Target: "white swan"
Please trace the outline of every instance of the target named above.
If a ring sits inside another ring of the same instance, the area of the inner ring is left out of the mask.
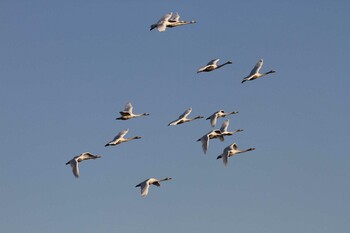
[[[211,60],[206,66],[202,67],[197,70],[197,73],[204,72],[209,72],[222,67],[228,64],[232,64],[232,62],[231,61],[227,61],[227,62],[220,65],[217,65],[217,64],[220,59],[213,59],[215,60]]]
[[[221,127],[220,130],[222,136],[229,136],[234,134],[238,132],[242,132],[244,130],[242,129],[238,129],[234,131],[228,131],[229,121],[229,119],[228,119],[223,122]]]
[[[245,83],[243,82],[248,81],[254,80],[258,78],[260,78],[266,75],[271,73],[275,73],[277,71],[271,70],[265,73],[259,73],[259,71],[261,68],[263,64],[263,59],[260,59],[253,69],[251,71],[249,75],[243,79],[241,83]]]
[[[161,32],[165,31],[167,27],[170,28],[171,28],[188,24],[193,24],[197,22],[195,21],[179,21],[180,16],[179,15],[177,12],[173,14],[172,12],[165,15],[156,23],[151,25],[150,27],[150,31],[156,28],[157,28],[158,31]]]
[[[150,113],[134,114],[133,111],[133,107],[131,103],[130,102],[126,104],[124,110],[119,112],[121,116],[121,117],[116,118],[116,120],[127,120],[129,119],[138,117],[143,116],[148,116],[149,114]]]
[[[135,186],[136,187],[141,187],[141,196],[144,197],[148,194],[149,188],[151,184],[152,186],[152,184],[159,187],[160,186],[160,182],[168,180],[169,180],[173,179],[168,177],[160,180],[154,178],[150,178],[146,180]]]
[[[209,140],[214,138],[218,138],[220,141],[224,141],[224,137],[221,135],[221,131],[217,129],[209,132],[203,136],[199,139],[198,138],[197,143],[199,140],[202,144],[202,148],[205,155],[207,151],[209,146]]]
[[[223,117],[225,117],[232,114],[236,114],[239,112],[235,111],[230,112],[226,113],[224,110],[220,110],[215,112],[210,116],[205,119],[208,120],[210,119],[211,126],[214,127],[215,127],[216,123],[218,118]]]
[[[79,177],[79,172],[78,163],[85,160],[101,158],[102,157],[98,155],[94,155],[88,152],[85,152],[81,154],[77,156],[76,156],[72,159],[66,163],[66,165],[70,164],[71,165],[74,176],[77,178]]]
[[[110,146],[114,146],[122,143],[125,142],[136,139],[141,139],[141,137],[140,136],[136,136],[131,138],[125,138],[124,136],[128,133],[129,129],[126,129],[122,131],[118,133],[119,134],[115,136],[114,139],[109,142],[105,145],[105,147]]]
[[[183,114],[178,117],[178,119],[173,121],[168,124],[168,126],[173,126],[181,124],[188,122],[190,122],[194,120],[204,118],[203,116],[198,116],[194,118],[187,118],[190,113],[192,112],[192,108],[190,108],[186,110]]]
[[[255,150],[255,148],[250,148],[245,150],[241,150],[237,148],[237,144],[235,143],[233,143],[224,149],[222,154],[217,157],[217,159],[221,159],[222,157],[225,167],[228,163],[228,158],[235,155],[239,153],[243,153],[249,151]]]

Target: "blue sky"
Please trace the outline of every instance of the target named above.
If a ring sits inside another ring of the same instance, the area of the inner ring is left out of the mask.
[[[0,1],[0,78],[1,134],[2,155],[0,159],[0,232],[60,233],[121,232],[128,233],[141,232],[234,232],[251,233],[300,232],[311,233],[348,232],[350,200],[350,159],[347,150],[350,112],[349,107],[349,80],[346,74],[349,65],[350,18],[348,1],[301,1],[292,3],[285,1],[147,1]],[[205,156],[197,139],[212,129],[208,121],[200,120],[174,127],[166,126],[189,107],[193,108],[192,115],[210,116],[215,110],[240,111],[237,115],[230,116],[230,129],[243,128],[244,132],[226,138],[224,142],[212,140]],[[163,34],[148,28],[166,13],[179,11],[182,20],[196,20],[197,24],[168,29]],[[255,151],[233,157],[226,168],[216,157],[233,141],[241,148],[256,147]],[[70,168],[64,164],[73,157],[86,151],[101,155],[101,159],[80,163],[80,179],[75,179]],[[139,189],[133,186],[149,177],[163,178],[168,176],[174,178],[158,188],[152,187],[147,198],[141,198]],[[277,73],[252,82],[240,83],[260,58],[264,59],[263,72],[272,69]],[[129,100],[133,103],[135,112],[150,112],[150,116],[123,122],[114,120]],[[141,140],[133,141],[114,147],[103,146],[119,132],[126,128],[130,129],[128,136],[143,136]],[[222,62],[230,60],[234,63],[209,73],[196,74],[197,69],[216,57]]]

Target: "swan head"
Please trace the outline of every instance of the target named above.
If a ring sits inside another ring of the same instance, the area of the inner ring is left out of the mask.
[[[233,62],[231,61],[227,61],[227,64],[233,64]]]
[[[139,136],[135,136],[134,139],[141,139],[141,137]]]
[[[146,116],[151,115],[149,113],[145,113],[142,115]]]
[[[167,180],[172,180],[172,178],[171,177],[167,177],[163,179],[164,181]]]
[[[277,71],[271,70],[268,72],[267,71],[268,75],[270,73],[275,73]]]
[[[219,159],[223,158],[222,157],[222,155],[220,155],[216,158]]]

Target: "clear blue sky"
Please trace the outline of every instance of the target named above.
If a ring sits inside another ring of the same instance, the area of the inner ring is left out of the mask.
[[[123,232],[168,233],[188,232],[293,233],[344,233],[350,230],[350,158],[348,149],[350,80],[348,76],[350,42],[350,1],[230,1],[154,1],[10,1],[2,0],[0,4],[0,104],[1,146],[0,167],[0,232],[61,233]],[[218,109],[240,112],[230,118],[230,129],[243,128],[244,132],[228,138],[223,142],[212,140],[205,156],[197,139],[212,129],[208,121],[200,120],[173,128],[166,125],[189,107],[193,108],[192,115],[208,116]],[[162,33],[148,30],[164,13],[178,11],[182,20],[196,20],[198,24],[169,29]],[[216,158],[226,146],[235,141],[240,148],[256,147],[255,151],[233,157],[226,168]],[[80,163],[80,179],[75,179],[69,166],[64,165],[72,157],[86,151],[102,155],[101,159]],[[159,187],[152,187],[147,198],[141,198],[139,189],[133,187],[148,177],[164,178],[168,176],[174,178]],[[274,69],[277,73],[252,82],[240,83],[260,58],[264,59],[263,71]],[[129,100],[133,103],[135,112],[149,112],[151,116],[122,122],[114,119]],[[130,129],[128,136],[143,136],[141,140],[105,148],[106,143],[125,127]],[[221,63],[231,59],[234,63],[210,73],[195,74],[197,69],[213,58],[220,58]]]

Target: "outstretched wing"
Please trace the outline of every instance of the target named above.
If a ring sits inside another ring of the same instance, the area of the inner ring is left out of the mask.
[[[169,22],[178,22],[180,17],[177,11],[175,14],[174,12],[169,20]]]
[[[159,24],[163,22],[168,21],[172,15],[172,12],[166,14],[156,23]]]
[[[148,182],[145,182],[141,184],[141,196],[143,197],[147,196],[149,190],[149,186],[150,186]]]
[[[224,121],[221,126],[220,131],[221,132],[227,132],[229,123],[229,120],[228,119]]]
[[[131,103],[130,102],[126,104],[123,112],[132,113],[133,107]]]
[[[158,21],[157,26],[158,31],[163,32],[161,31],[165,31],[166,27],[168,21],[172,15],[172,13],[169,13],[165,15]]]
[[[202,145],[202,148],[205,155],[208,149],[209,143],[209,137],[210,136],[206,135],[202,137],[200,141],[201,141]]]
[[[210,61],[207,65],[217,65],[217,64],[220,59],[214,59]]]
[[[191,113],[192,109],[193,108],[188,108],[190,109],[187,109],[184,113],[179,116],[179,119],[186,117]]]
[[[231,150],[235,150],[235,152],[238,148],[237,149],[237,145],[238,144],[234,143],[230,145],[229,149]]]
[[[115,141],[115,140],[123,137],[128,133],[129,129],[126,129],[120,132],[114,137],[113,141]]]
[[[254,74],[258,72],[259,72],[259,71],[261,68],[263,64],[263,59],[260,59],[253,69],[251,71],[249,76]]]
[[[222,156],[223,162],[226,167],[228,163],[229,153],[227,150],[225,153],[224,151],[224,154]]]
[[[215,126],[217,122],[217,115],[215,112],[212,116],[211,114],[210,120],[211,126],[214,127],[215,127]]]
[[[78,178],[79,178],[79,172],[78,163],[76,159],[75,159],[71,161],[70,160],[70,164],[72,168],[72,171],[75,177]]]

